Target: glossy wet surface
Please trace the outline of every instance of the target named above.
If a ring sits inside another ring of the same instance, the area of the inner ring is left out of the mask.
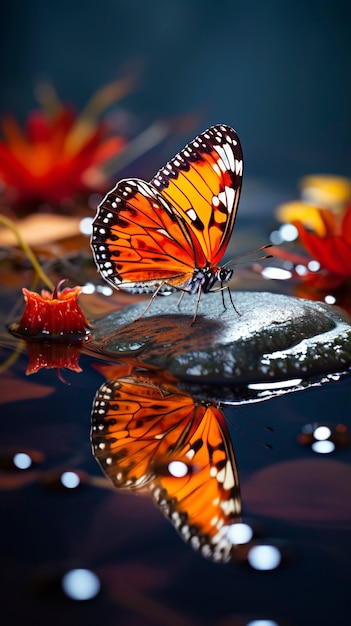
[[[178,389],[188,405],[210,407],[208,400],[215,400],[227,426],[220,451],[227,450],[240,496],[241,514],[226,522],[236,522],[230,562],[218,563],[202,555],[201,546],[185,531],[182,538],[161,502],[148,486],[137,494],[118,490],[104,474],[93,453],[90,439],[92,407],[97,390],[132,378],[135,363],[92,353],[80,355],[81,374],[62,369],[63,383],[53,369],[42,369],[35,375],[25,376],[29,356],[23,347],[15,359],[17,340],[9,335],[4,325],[17,319],[22,309],[21,286],[31,284],[27,269],[20,276],[16,273],[4,287],[1,303],[3,320],[1,359],[0,483],[1,495],[1,607],[9,623],[22,625],[30,621],[39,625],[114,624],[129,626],[185,625],[238,626],[330,625],[349,622],[349,565],[351,516],[350,376],[332,376],[307,388],[295,381],[294,390],[254,389],[248,399],[259,396],[260,402],[239,404],[228,386],[222,390],[182,382]],[[166,466],[150,457],[145,460],[144,479],[165,481]],[[237,289],[282,290],[282,283],[247,284],[246,276]],[[99,429],[99,440],[108,447],[94,449],[100,462],[109,457],[108,441]],[[209,469],[209,480],[219,473],[221,458],[214,457],[216,469]],[[128,461],[126,450],[117,449],[121,463]],[[85,265],[76,265],[81,281],[85,278]],[[198,520],[190,528],[190,534],[200,535]],[[110,408],[118,419],[117,400]],[[67,266],[57,269],[61,277],[67,272]],[[191,469],[195,477],[199,468],[195,463]],[[138,409],[144,410],[143,400],[139,398]],[[205,502],[206,488],[202,488],[201,497]],[[191,468],[191,453],[185,466]],[[167,379],[166,386],[178,384]],[[176,410],[183,410],[177,399]],[[106,305],[106,314],[114,308]]]
[[[323,385],[255,404],[224,408],[239,475],[242,506],[242,521],[250,527],[251,541],[236,548],[234,559],[228,564],[216,564],[204,558],[187,544],[149,498],[113,490],[92,454],[90,440],[90,415],[95,394],[106,378],[96,369],[97,359],[81,356],[82,374],[64,372],[69,385],[62,384],[53,370],[43,370],[34,377],[24,376],[28,358],[23,354],[2,376],[1,469],[0,477],[1,499],[2,609],[8,611],[12,623],[21,624],[30,618],[38,624],[110,623],[127,624],[254,624],[257,619],[270,619],[272,624],[320,624],[343,623],[349,608],[348,580],[351,514],[349,487],[351,478],[349,426],[351,402],[349,377],[330,381]],[[90,570],[98,579],[80,578],[81,572],[62,583],[62,577],[76,568]],[[74,592],[96,596],[91,600],[69,598]],[[261,554],[252,548],[267,546]],[[331,431],[315,429],[326,425]],[[78,575],[78,592],[73,586]],[[10,354],[3,349],[2,360]],[[261,572],[260,567],[273,569]]]

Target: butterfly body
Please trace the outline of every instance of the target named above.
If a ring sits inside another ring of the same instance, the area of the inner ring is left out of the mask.
[[[94,222],[91,243],[96,264],[103,278],[113,286],[135,293],[147,293],[167,295],[176,290],[200,295],[211,291],[218,281],[221,286],[230,280],[233,271],[219,264],[228,244],[233,229],[240,195],[243,166],[242,150],[236,132],[228,126],[218,125],[207,130],[192,141],[163,168],[155,176],[150,183],[137,179],[124,179],[107,195],[99,206]]]

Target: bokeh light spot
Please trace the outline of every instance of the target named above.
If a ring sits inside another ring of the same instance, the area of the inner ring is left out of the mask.
[[[228,530],[228,537],[230,541],[234,544],[243,544],[247,543],[251,540],[253,536],[253,532],[252,527],[245,523],[237,523],[231,525]]]
[[[21,452],[23,453],[16,453],[13,458],[13,462],[15,466],[19,469],[24,470],[29,468],[32,464],[32,460],[30,456],[26,453]]]
[[[61,475],[61,479],[60,479],[63,486],[69,489],[73,489],[78,487],[81,481],[79,476],[76,472],[70,471],[66,471]]]
[[[274,546],[270,545],[256,545],[250,549],[247,559],[251,567],[257,570],[264,571],[276,569],[280,565],[281,561],[281,554],[278,548]]]
[[[62,579],[62,587],[65,594],[70,598],[74,600],[84,601],[92,599],[99,593],[101,586],[100,581],[96,574],[91,571],[92,570],[78,568],[80,569],[72,569],[65,574]]]

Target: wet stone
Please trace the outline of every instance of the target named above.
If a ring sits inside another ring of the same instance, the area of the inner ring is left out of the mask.
[[[351,331],[350,318],[337,307],[318,302],[268,292],[231,292],[236,311],[226,297],[227,309],[223,310],[222,299],[219,293],[207,294],[202,297],[196,322],[192,324],[196,298],[184,296],[180,311],[177,307],[178,295],[156,298],[149,310],[142,318],[136,319],[146,307],[145,302],[138,303],[95,322],[91,347],[113,358],[137,358],[142,364],[158,367],[169,371],[180,380],[213,384],[246,384],[250,382],[285,380],[298,377],[304,380],[332,373],[344,373],[351,369]]]

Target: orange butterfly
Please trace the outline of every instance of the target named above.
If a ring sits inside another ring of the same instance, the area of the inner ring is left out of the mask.
[[[140,376],[115,379],[103,384],[96,394],[93,407],[91,436],[94,454],[106,474],[118,489],[141,490],[150,494],[165,516],[169,518],[184,540],[206,557],[218,562],[227,562],[230,558],[233,545],[230,539],[230,527],[239,520],[241,512],[239,481],[231,440],[221,410],[213,405],[196,402],[188,395],[179,390],[175,384],[167,382],[159,383],[150,377]]]
[[[134,293],[153,293],[149,306],[156,295],[168,295],[175,290],[197,294],[195,320],[201,293],[211,292],[217,281],[222,289],[224,283],[230,280],[234,270],[218,264],[227,247],[233,228],[237,211],[241,187],[243,168],[243,158],[239,138],[231,127],[224,125],[215,125],[199,135],[157,173],[150,183],[137,179],[121,180],[99,205],[93,224],[91,244],[96,264],[103,278],[114,287],[121,288]]]

